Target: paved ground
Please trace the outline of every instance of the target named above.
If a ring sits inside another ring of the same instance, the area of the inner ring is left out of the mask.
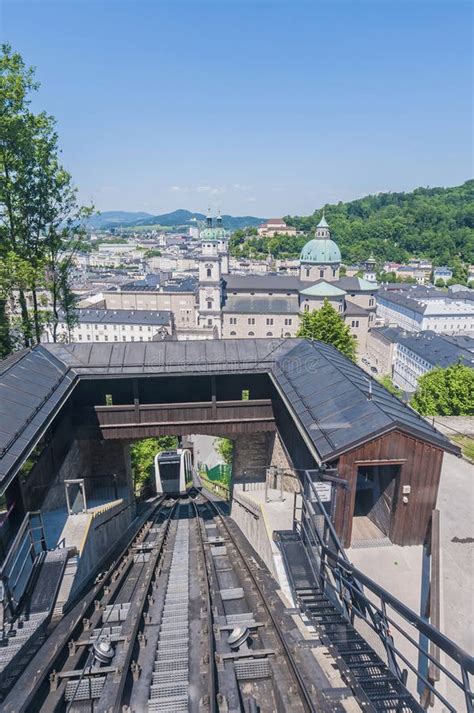
[[[451,455],[445,455],[442,472],[437,505],[440,512],[441,588],[441,631],[472,655],[474,644],[474,467],[466,461]],[[426,580],[423,588],[423,561],[424,555],[422,547],[402,547],[392,546],[348,550],[348,556],[355,565],[417,612],[421,614],[423,601],[426,596]],[[447,688],[445,680],[437,686],[460,711],[464,710],[462,695],[453,688]],[[458,675],[457,667],[448,666]],[[403,647],[407,654],[411,647]],[[434,710],[444,710],[438,705]]]

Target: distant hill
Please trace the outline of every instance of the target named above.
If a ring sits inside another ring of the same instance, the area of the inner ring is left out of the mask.
[[[107,211],[91,217],[87,223],[88,227],[98,229],[107,229],[121,227],[132,228],[135,226],[159,225],[165,227],[173,227],[178,228],[191,226],[204,221],[206,217],[203,213],[192,212],[184,209],[179,209],[172,212],[159,215],[153,215],[148,213],[113,211]],[[235,230],[241,228],[257,226],[266,219],[253,216],[239,216],[223,215],[223,224],[226,229],[231,230]]]
[[[324,210],[333,238],[341,249],[343,261],[349,264],[365,259],[372,253],[380,266],[385,260],[403,262],[412,257],[425,257],[431,259],[435,265],[448,265],[457,269],[457,274],[462,275],[461,264],[474,264],[474,181],[470,180],[459,186],[451,187],[421,187],[409,192],[380,193],[352,201],[326,205]],[[308,216],[286,216],[285,221],[305,234],[294,236],[278,236],[274,238],[255,239],[245,242],[238,236],[231,241],[231,250],[233,254],[246,256],[251,253],[264,257],[270,252],[276,257],[284,256],[297,257],[309,236],[313,235],[322,214],[322,206]]]
[[[94,229],[100,229],[110,224],[114,224],[118,225],[136,222],[152,217],[150,213],[144,212],[111,211],[106,211],[99,214],[95,214],[90,217],[87,222],[88,227]]]

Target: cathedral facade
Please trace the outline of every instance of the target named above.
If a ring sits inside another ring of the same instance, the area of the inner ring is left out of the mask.
[[[209,217],[206,229],[201,232],[202,253],[199,261],[198,326],[212,328],[219,337],[226,338],[270,337],[291,337],[296,335],[302,313],[321,308],[326,298],[339,313],[357,339],[360,351],[364,351],[368,332],[375,320],[377,284],[361,277],[340,276],[341,254],[338,246],[332,239],[324,214],[316,229],[314,238],[308,241],[303,248],[300,255],[299,276],[266,273],[257,275],[230,273],[228,265],[228,236],[220,223],[214,228]]]

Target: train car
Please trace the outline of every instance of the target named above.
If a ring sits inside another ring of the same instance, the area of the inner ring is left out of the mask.
[[[191,452],[185,448],[171,451],[162,451],[156,455],[154,461],[156,490],[157,494],[163,494],[184,495],[193,486],[193,476]]]

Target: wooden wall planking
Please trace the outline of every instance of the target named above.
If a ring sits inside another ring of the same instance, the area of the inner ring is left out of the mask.
[[[361,461],[365,463],[400,462],[400,470],[394,490],[390,531],[390,538],[395,544],[406,545],[420,544],[424,542],[428,529],[432,510],[435,508],[443,458],[443,450],[398,431],[393,431],[358,447],[342,455],[339,459],[337,468],[339,476],[349,482],[348,490],[338,489],[335,522],[336,529],[346,547],[350,546],[356,490],[357,471]],[[407,495],[408,503],[403,503],[403,485],[411,486],[411,492]]]

